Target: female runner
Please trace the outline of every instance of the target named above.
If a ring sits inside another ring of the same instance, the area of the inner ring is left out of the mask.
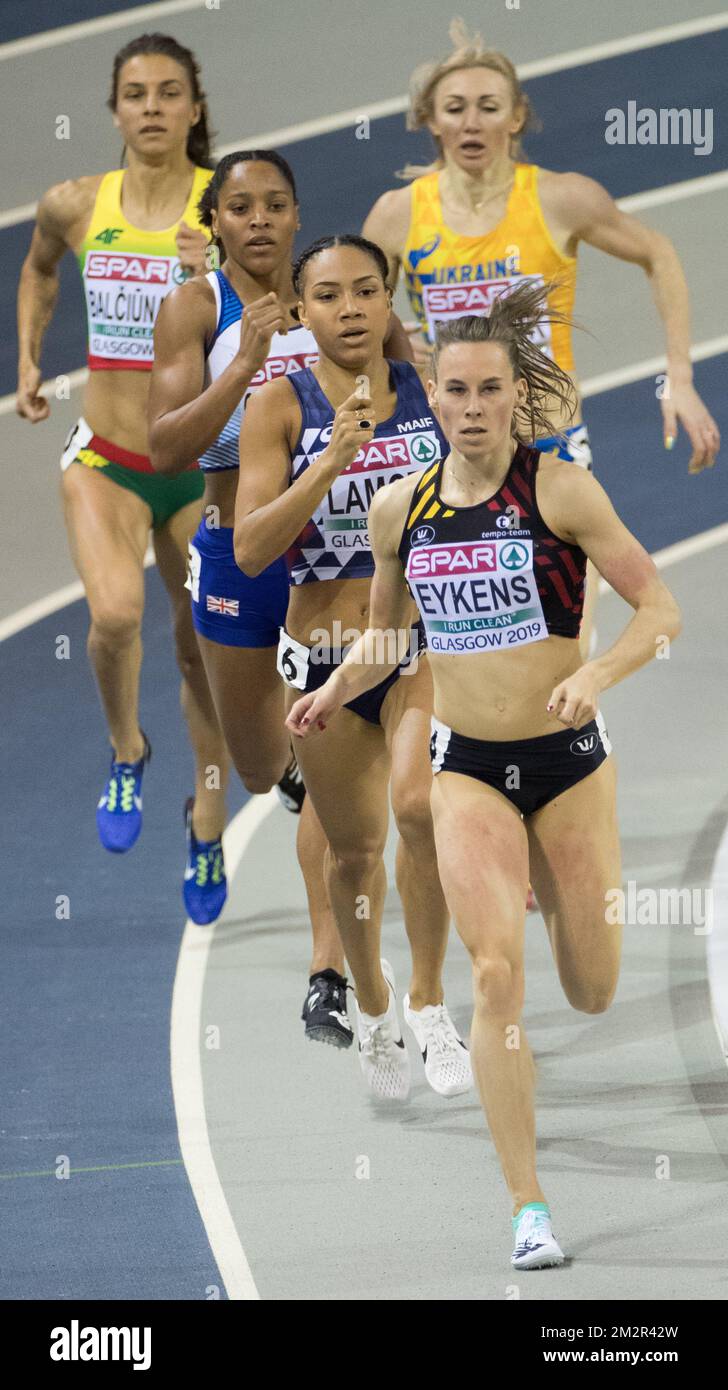
[[[77,255],[86,293],[90,375],[84,394],[83,415],[68,438],[62,459],[62,492],[71,552],[85,589],[91,617],[88,645],[113,748],[111,772],[97,809],[98,834],[104,847],[117,853],[130,849],[141,831],[142,775],[152,749],[137,720],[144,582],[143,560],[151,526],[157,564],[171,600],[178,663],[182,674],[182,703],[195,756],[195,795],[185,808],[188,848],[183,892],[188,911],[198,923],[212,920],[221,910],[226,891],[220,836],[224,820],[225,752],[183,591],[188,540],[198,523],[203,482],[196,468],[171,481],[155,477],[147,453],[146,405],[153,354],[153,323],[165,295],[187,275],[202,271],[207,240],[198,220],[197,203],[210,176],[207,108],[194,55],[166,35],[144,35],[116,53],[110,105],[128,155],[128,167],[55,185],[41,200],[31,247],[22,270],[19,293],[19,361],[18,414],[35,423],[49,416],[49,402],[39,394],[41,342],[58,295],[58,264],[68,248]],[[208,788],[206,771],[211,765],[221,769],[217,787]]]
[[[413,595],[424,623],[434,686],[432,802],[438,861],[446,899],[472,960],[475,1007],[471,1039],[473,1064],[482,1103],[513,1202],[514,1268],[526,1269],[561,1263],[563,1256],[551,1229],[550,1212],[536,1172],[533,1060],[521,1023],[524,992],[524,899],[529,868],[542,908],[561,984],[572,1007],[593,1014],[607,1009],[617,984],[622,933],[605,916],[606,893],[621,884],[613,759],[598,705],[599,694],[654,657],[657,639],[679,633],[679,610],[649,556],[619,520],[602,488],[587,471],[544,455],[528,444],[556,401],[567,411],[574,391],[568,375],[533,344],[533,330],[549,311],[541,287],[526,284],[496,302],[489,318],[469,316],[438,328],[430,400],[451,446],[446,459],[382,492],[372,503],[370,526],[376,565],[369,632],[321,689],[300,699],[289,714],[288,727],[302,736],[335,725],[341,707],[388,674],[388,663],[363,664],[378,629],[403,626]],[[582,665],[578,639],[587,558],[636,612],[623,633],[607,653]]]
[[[485,47],[479,35],[469,38],[461,21],[453,21],[450,32],[456,49],[446,58],[417,70],[412,77],[409,128],[429,128],[437,148],[437,161],[427,170],[406,169],[405,175],[421,174],[406,188],[388,191],[373,205],[363,232],[383,247],[390,263],[389,287],[395,288],[401,266],[404,270],[407,292],[427,347],[433,345],[435,325],[463,315],[487,313],[496,297],[531,276],[541,283],[556,282],[548,295],[548,306],[569,317],[574,303],[578,243],[582,241],[624,261],[639,265],[649,278],[655,303],[665,329],[670,391],[661,400],[665,447],[671,450],[681,420],[693,447],[688,471],[696,473],[713,464],[719,444],[718,428],[692,385],[688,293],[680,261],[669,239],[621,211],[601,184],[577,173],[557,173],[521,161],[520,141],[532,120],[529,101],[509,58]],[[577,415],[567,418],[558,399],[551,400],[534,447],[590,469],[591,454],[577,389]],[[569,323],[545,321],[536,325],[534,338],[576,382]],[[582,629],[582,650],[587,657],[591,632],[591,613],[587,611]],[[596,601],[595,575],[587,582],[587,609]],[[423,366],[430,354],[417,353]]]
[[[292,273],[301,321],[317,340],[318,365],[264,386],[249,403],[240,436],[240,467],[235,520],[235,557],[246,574],[257,575],[285,548],[292,592],[279,650],[279,670],[292,690],[313,688],[341,658],[343,649],[366,623],[373,563],[367,535],[368,502],[379,487],[440,456],[443,440],[413,366],[383,356],[392,300],[385,286],[387,263],[379,247],[357,236],[323,237],[300,256]],[[413,977],[404,1012],[425,1055],[427,1080],[441,1094],[454,1095],[471,1085],[469,1057],[444,1005],[441,978],[449,921],[436,869],[429,801],[431,776],[426,747],[433,690],[425,661],[413,672],[408,657],[374,690],[345,710],[318,746],[305,746],[302,767],[306,787],[328,840],[326,887],[356,987],[360,1061],[368,1087],[380,1098],[405,1097],[410,1085],[409,1059],[397,1025],[392,970],[378,955],[386,877],[382,857],[386,839],[390,770],[393,808],[399,831],[397,878],[413,959]]]
[[[290,256],[299,220],[295,178],[286,160],[275,151],[232,152],[220,161],[201,198],[200,219],[223,249],[223,267],[177,288],[167,299],[155,327],[155,360],[149,404],[150,445],[154,469],[167,477],[178,475],[198,458],[205,478],[204,516],[189,547],[193,621],[219,720],[233,763],[249,793],[267,792],[275,783],[287,808],[299,813],[298,854],[306,885],[313,932],[313,954],[304,1017],[307,1038],[348,1047],[354,1038],[347,1016],[343,952],[323,884],[324,836],[310,803],[304,803],[304,790],[284,724],[284,688],[276,668],[276,650],[288,603],[288,578],[284,559],[278,557],[254,580],[243,575],[234,561],[233,530],[240,424],[248,400],[266,380],[300,371],[317,360],[319,349],[309,330],[297,322]]]

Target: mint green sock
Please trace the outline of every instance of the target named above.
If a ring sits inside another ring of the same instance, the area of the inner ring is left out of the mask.
[[[540,1202],[529,1202],[522,1206],[516,1216],[511,1218],[514,1232],[515,1233],[519,1221],[527,1210],[534,1210],[546,1212],[550,1217],[550,1208],[546,1203]]]

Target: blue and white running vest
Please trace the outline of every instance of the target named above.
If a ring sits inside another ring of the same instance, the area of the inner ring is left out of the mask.
[[[219,471],[239,467],[238,443],[243,412],[252,392],[267,381],[308,368],[318,360],[318,346],[309,330],[299,325],[290,328],[286,334],[274,333],[269,354],[264,365],[252,379],[241,401],[216,440],[198,461],[202,471]],[[214,291],[217,308],[217,326],[206,356],[205,387],[218,378],[228,366],[239,350],[243,306],[234,288],[220,269],[205,276]]]
[[[353,462],[340,473],[306,526],[293,543],[286,556],[291,585],[345,578],[365,578],[373,576],[374,568],[368,533],[368,513],[372,498],[379,488],[409,474],[416,474],[448,454],[449,447],[431,410],[418,374],[410,363],[390,360],[391,383],[397,394],[397,408],[389,419],[377,425],[373,439],[361,448]],[[303,423],[291,463],[291,484],[322,454],[331,439],[334,411],[310,368],[290,377],[290,383],[299,399]]]

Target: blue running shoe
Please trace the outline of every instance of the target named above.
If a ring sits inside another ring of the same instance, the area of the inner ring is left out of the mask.
[[[184,876],[183,897],[188,916],[196,925],[207,925],[219,917],[227,897],[227,886],[222,843],[221,839],[210,841],[200,841],[195,837],[192,825],[194,798],[188,798],[185,807],[185,820],[187,843],[187,859]]]
[[[96,817],[98,832],[102,846],[111,852],[124,853],[134,845],[140,834],[142,823],[142,801],[141,790],[144,767],[151,757],[151,747],[145,734],[141,730],[144,741],[144,753],[136,763],[130,763],[112,760],[109,780],[97,806]]]

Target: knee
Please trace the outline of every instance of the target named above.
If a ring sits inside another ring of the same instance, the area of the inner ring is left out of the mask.
[[[339,846],[331,845],[330,850],[333,867],[339,878],[345,882],[358,883],[370,877],[376,870],[382,859],[384,845],[373,841],[363,841]]]
[[[608,1009],[612,1002],[616,988],[616,982],[609,988],[597,985],[582,985],[575,987],[571,987],[565,990],[568,1001],[575,1010],[589,1014],[599,1014],[604,1012]]]
[[[92,645],[97,644],[118,649],[132,644],[140,634],[142,612],[134,605],[122,601],[115,604],[108,602],[101,603],[92,609],[92,621],[88,639]]]
[[[425,792],[417,787],[400,787],[392,791],[392,808],[399,833],[404,843],[415,843],[426,841],[434,842],[434,836],[430,801],[429,786]]]
[[[183,679],[189,683],[194,682],[195,678],[202,674],[203,669],[201,656],[198,648],[185,636],[184,640],[176,639],[176,656],[178,668]]]
[[[476,957],[473,964],[475,1006],[492,1016],[505,1017],[513,1021],[519,1017],[523,1002],[523,966],[510,960],[503,954],[492,954]]]
[[[248,770],[236,764],[236,770],[246,790],[252,795],[260,795],[265,794],[271,790],[274,784],[272,774],[264,769],[258,769]]]

